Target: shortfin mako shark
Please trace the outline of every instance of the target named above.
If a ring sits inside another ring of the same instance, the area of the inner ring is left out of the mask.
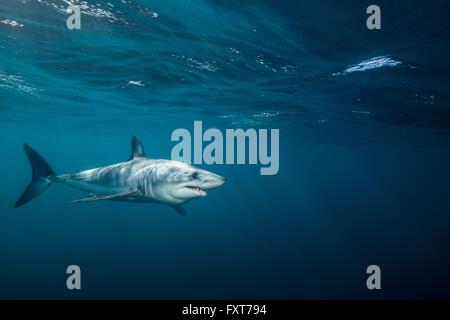
[[[160,159],[152,159],[145,157],[144,148],[139,138],[133,136],[131,146],[131,155],[127,161],[111,165],[70,174],[57,175],[43,157],[28,145],[24,143],[24,149],[30,163],[32,171],[32,180],[13,207],[18,208],[36,197],[41,193],[51,184],[57,182],[68,185],[73,188],[90,193],[88,197],[72,201],[72,203],[79,203],[106,200],[155,203],[166,204],[172,207],[181,215],[186,215],[182,204],[190,200],[206,196],[207,190],[219,187],[225,182],[225,178],[210,172],[202,170],[184,162]]]

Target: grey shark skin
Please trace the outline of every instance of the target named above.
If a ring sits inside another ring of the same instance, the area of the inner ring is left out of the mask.
[[[41,193],[51,184],[56,182],[65,184],[77,189],[90,193],[89,197],[73,201],[75,203],[105,200],[158,203],[170,205],[179,213],[185,215],[185,210],[181,205],[190,200],[207,196],[207,190],[219,187],[224,183],[226,179],[213,173],[195,167],[189,164],[178,161],[146,158],[142,144],[137,137],[133,137],[131,155],[127,161],[103,167],[70,174],[56,175],[48,163],[34,150],[24,143],[24,149],[30,161],[32,172],[32,181],[17,201],[13,208],[18,208],[36,197]]]

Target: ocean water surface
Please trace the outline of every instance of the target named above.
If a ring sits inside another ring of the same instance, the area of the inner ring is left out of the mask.
[[[109,0],[1,0],[0,5],[0,217],[0,299],[97,298],[154,299],[182,299],[441,298],[450,298],[450,86],[449,3],[445,1],[376,1],[382,11],[382,30],[366,29],[368,1],[306,1]],[[166,205],[112,202],[69,204],[86,194],[56,183],[27,205],[13,210],[13,205],[31,179],[31,172],[22,145],[26,142],[43,155],[57,173],[69,173],[124,161],[129,157],[131,136],[138,135],[143,141],[148,157],[168,159],[175,144],[170,135],[177,128],[193,129],[194,120],[201,120],[205,128],[276,128],[280,130],[280,170],[276,176],[260,176],[259,165],[198,165],[228,178],[227,183],[204,198],[186,204],[187,216],[181,216]],[[66,268],[73,263],[82,269],[82,291],[66,290]],[[382,269],[382,290],[370,291],[366,289],[366,268],[373,263]],[[81,7],[81,30],[70,30],[65,26],[70,3]]]

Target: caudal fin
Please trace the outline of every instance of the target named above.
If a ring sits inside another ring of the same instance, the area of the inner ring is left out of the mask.
[[[24,149],[26,153],[30,163],[32,171],[32,180],[15,204],[13,208],[17,208],[32,200],[45,190],[52,182],[50,178],[56,174],[51,167],[42,156],[33,149],[28,145],[24,143]]]

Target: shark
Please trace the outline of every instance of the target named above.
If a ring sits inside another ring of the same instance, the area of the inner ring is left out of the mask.
[[[131,143],[131,154],[127,161],[93,169],[67,174],[57,175],[45,159],[25,142],[24,150],[29,160],[32,173],[31,181],[14,205],[14,208],[19,208],[38,196],[53,183],[60,183],[88,193],[87,197],[71,201],[73,203],[84,203],[108,200],[117,201],[151,203],[156,203],[168,205],[184,216],[186,212],[182,205],[188,201],[206,196],[210,189],[218,188],[225,183],[226,178],[208,171],[200,169],[190,164],[180,161],[161,159],[153,159],[146,157],[143,144],[137,136],[133,136]]]

